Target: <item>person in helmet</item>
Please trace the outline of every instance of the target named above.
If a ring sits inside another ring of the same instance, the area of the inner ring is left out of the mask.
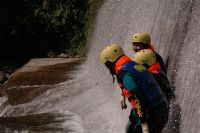
[[[132,106],[132,110],[131,110],[129,118],[130,124],[127,130],[127,133],[160,133],[165,125],[168,119],[168,107],[166,98],[158,85],[155,80],[145,67],[133,61],[127,56],[125,54],[123,50],[119,45],[115,44],[110,44],[101,51],[100,58],[101,62],[107,67],[112,75],[116,75],[117,81],[122,91],[122,95],[126,97]],[[126,104],[123,104],[122,108],[126,108]]]
[[[138,62],[136,63],[144,65],[147,68],[149,72],[151,72],[154,78],[157,82],[161,88],[167,98],[168,102],[169,101],[174,97],[175,97],[175,95],[173,91],[167,76],[163,70],[162,70],[160,65],[156,60],[156,56],[154,52],[152,50],[148,49],[144,49],[142,50],[141,50],[134,54],[133,59],[133,61]]]
[[[131,42],[133,46],[133,49],[135,53],[143,49],[149,49],[153,51],[154,51],[154,52],[156,56],[156,60],[160,65],[162,70],[166,73],[167,71],[163,60],[161,56],[156,52],[155,52],[154,48],[151,44],[151,38],[149,34],[145,32],[139,32],[137,33],[132,35],[131,38]]]

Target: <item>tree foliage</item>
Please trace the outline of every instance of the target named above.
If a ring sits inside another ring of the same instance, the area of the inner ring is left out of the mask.
[[[41,1],[31,0],[1,0],[0,3],[0,56],[3,57],[6,55],[9,56],[22,58],[23,57],[29,58],[34,57],[45,57],[47,52],[52,51],[56,53],[65,52],[76,49],[85,45],[86,38],[85,33],[87,20],[86,13],[90,7],[91,0],[45,0]],[[75,55],[77,54],[75,51]]]

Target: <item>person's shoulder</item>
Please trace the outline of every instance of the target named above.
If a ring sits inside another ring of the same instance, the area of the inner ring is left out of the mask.
[[[122,82],[125,76],[126,75],[131,73],[128,72],[123,70],[119,70],[116,76],[117,77],[117,81],[120,82]]]
[[[125,75],[126,71],[122,70],[119,70],[117,74],[115,75],[119,78],[121,78]]]
[[[159,65],[165,64],[164,63],[164,61],[161,55],[155,51],[154,51],[156,58],[156,59],[158,62],[162,62],[163,63]]]
[[[162,58],[160,54],[156,51],[154,51],[155,55],[161,57]]]
[[[160,65],[162,70],[166,73],[166,67],[163,59],[161,55],[156,52],[155,51],[156,60]]]
[[[131,76],[132,78],[132,73],[122,70],[120,70],[119,72],[118,70],[117,77],[119,77],[123,78],[125,76]]]
[[[127,73],[123,70],[119,70],[117,74],[118,75],[124,74]]]

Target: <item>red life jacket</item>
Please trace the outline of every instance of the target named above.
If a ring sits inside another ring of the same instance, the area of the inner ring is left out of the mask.
[[[148,49],[152,50],[155,54],[156,58],[156,60],[160,65],[161,69],[166,73],[167,73],[167,68],[166,70],[165,64],[161,56],[156,52],[155,53],[155,49],[151,43]]]
[[[157,62],[153,64],[148,70],[148,71],[153,73],[158,74],[158,72],[161,68],[160,64]]]
[[[120,69],[121,69],[122,65],[132,60],[127,56],[125,55],[121,57],[120,58],[116,63],[115,67],[116,75]]]
[[[148,49],[153,50],[151,51],[155,51],[155,49],[151,43]]]

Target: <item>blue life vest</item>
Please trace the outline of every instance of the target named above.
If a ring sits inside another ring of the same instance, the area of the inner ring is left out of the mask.
[[[122,70],[131,74],[131,75],[134,79],[138,87],[141,91],[142,95],[144,96],[144,100],[145,104],[151,108],[157,107],[159,105],[163,103],[167,103],[167,102],[166,98],[161,90],[161,89],[153,77],[144,67],[145,66],[139,65],[136,62],[130,61],[122,65],[120,70]]]

